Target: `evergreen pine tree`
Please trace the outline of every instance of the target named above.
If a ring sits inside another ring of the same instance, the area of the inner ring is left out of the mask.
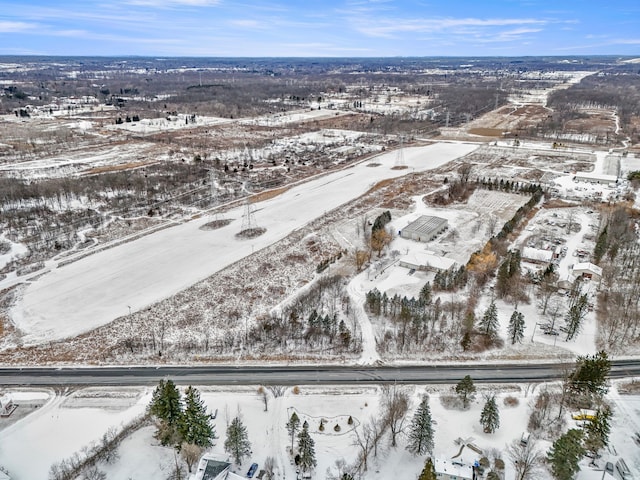
[[[437,480],[437,478],[433,462],[431,458],[428,458],[425,463],[425,465],[418,479],[419,480]]]
[[[473,400],[476,389],[472,379],[469,375],[466,375],[456,386],[455,390],[456,392],[462,400],[464,408],[467,408],[469,401]]]
[[[606,406],[598,410],[594,418],[586,424],[585,429],[586,437],[584,443],[585,449],[590,452],[593,456],[595,458],[601,449],[608,445],[609,441],[609,436],[611,428],[610,421],[612,414],[611,409],[607,406]]]
[[[224,444],[225,451],[231,455],[237,465],[241,464],[243,458],[249,455],[251,451],[251,445],[248,439],[247,429],[246,428],[239,417],[235,417],[228,426],[227,431],[227,437]]]
[[[608,229],[605,225],[605,228],[601,232],[598,237],[595,247],[594,252],[594,262],[598,264],[606,252],[608,245]]]
[[[178,429],[183,441],[204,448],[211,446],[213,441],[216,437],[213,425],[211,424],[212,416],[206,412],[206,408],[197,389],[190,386],[185,390],[185,408],[178,425]]]
[[[291,451],[293,451],[293,445],[296,434],[300,427],[300,420],[298,416],[295,411],[294,411],[286,425],[286,427],[291,439]]]
[[[571,392],[577,394],[588,394],[597,396],[601,396],[607,393],[608,389],[606,383],[611,367],[611,363],[605,351],[601,351],[592,356],[578,356],[575,369],[570,375],[568,381],[568,387]]]
[[[498,323],[497,308],[493,300],[490,305],[484,313],[482,318],[479,323],[480,329],[487,335],[493,338],[497,336],[498,328]]]
[[[431,295],[432,297],[431,284],[427,281],[424,286],[420,289],[419,299],[426,305],[431,303]]]
[[[551,448],[547,453],[547,457],[550,463],[553,476],[558,480],[571,480],[579,470],[579,462],[586,452],[582,445],[583,431],[576,429],[571,429],[554,442]]]
[[[299,464],[305,472],[316,466],[317,463],[315,457],[315,443],[309,434],[307,421],[305,422],[302,429],[298,435],[298,446]]]
[[[487,400],[482,410],[480,418],[480,422],[482,425],[485,433],[493,433],[500,427],[499,410],[497,404],[496,405],[495,395],[491,395]]]
[[[587,294],[581,294],[571,306],[567,314],[566,321],[567,334],[566,341],[571,340],[579,333],[582,321],[587,313],[588,299]]]
[[[149,406],[149,413],[158,419],[156,437],[162,445],[167,445],[171,444],[180,445],[180,436],[178,432],[178,426],[182,413],[182,405],[180,392],[171,380],[161,380],[154,391],[151,402]]]
[[[407,450],[415,455],[423,455],[427,453],[431,454],[434,446],[434,435],[431,415],[428,397],[425,396],[422,400],[415,413],[409,429]]]
[[[463,349],[463,351],[467,351],[468,349],[471,345],[471,335],[470,333],[467,329],[464,333],[462,338],[460,344]]]
[[[181,396],[179,391],[172,380],[161,380],[159,384],[154,391],[149,408],[149,413],[154,416],[172,426],[177,424],[182,414]]]
[[[512,315],[510,319],[509,326],[509,337],[513,345],[517,342],[521,343],[524,336],[524,315],[516,310],[515,310]]]

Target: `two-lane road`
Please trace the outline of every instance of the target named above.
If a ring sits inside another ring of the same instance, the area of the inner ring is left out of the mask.
[[[222,366],[97,367],[50,368],[46,367],[22,368],[0,368],[0,386],[47,386],[70,385],[98,386],[103,385],[153,385],[163,378],[170,378],[180,384],[209,385],[283,385],[384,383],[437,384],[456,383],[467,374],[476,382],[495,383],[538,382],[558,380],[573,364],[537,363],[517,364],[500,364],[466,365],[462,364],[448,365],[443,364],[416,366]],[[640,377],[640,360],[612,361],[611,378]]]

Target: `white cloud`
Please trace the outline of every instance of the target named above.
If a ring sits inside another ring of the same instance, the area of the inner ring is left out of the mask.
[[[358,24],[355,28],[360,32],[370,36],[391,37],[398,33],[411,32],[440,32],[445,30],[449,33],[469,33],[469,28],[484,28],[508,26],[543,25],[549,22],[545,20],[530,18],[496,18],[490,19],[468,18],[441,18],[439,19],[387,19],[377,22],[369,20]]]
[[[238,19],[236,20],[230,20],[229,23],[230,24],[234,26],[245,28],[255,29],[259,28],[263,28],[266,26],[256,20],[244,19]]]
[[[131,5],[161,8],[169,8],[179,6],[208,7],[213,6],[217,6],[221,0],[126,0],[124,3]]]
[[[9,33],[20,32],[33,29],[37,27],[37,25],[29,23],[24,22],[10,21],[0,21],[0,33]]]
[[[630,45],[640,45],[640,38],[638,39],[621,39],[615,40],[612,42],[613,44]]]

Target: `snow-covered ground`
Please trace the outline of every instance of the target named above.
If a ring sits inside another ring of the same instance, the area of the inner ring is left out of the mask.
[[[440,143],[422,147],[405,148],[404,158],[407,169],[393,169],[397,154],[391,151],[375,159],[381,166],[374,168],[360,164],[293,187],[281,195],[255,205],[255,223],[267,231],[262,236],[249,240],[239,240],[235,236],[241,229],[244,207],[237,207],[224,215],[234,220],[228,226],[215,230],[200,230],[201,226],[213,219],[206,216],[95,254],[59,268],[29,282],[17,304],[11,310],[12,321],[24,334],[23,343],[31,344],[74,336],[105,324],[131,311],[136,311],[186,288],[244,257],[283,238],[293,230],[364,193],[380,180],[402,176],[409,172],[435,168],[474,150],[476,145],[456,143]]]
[[[50,393],[49,400],[43,405],[15,423],[0,431],[0,465],[9,470],[12,479],[17,480],[46,479],[51,465],[67,458],[92,442],[98,441],[109,428],[119,428],[144,412],[151,396],[143,388],[136,391],[127,390],[127,402],[122,402],[122,397],[106,390],[101,391],[103,399],[97,406],[83,400],[82,395],[89,390],[63,395]],[[17,404],[44,397],[42,391],[23,391],[16,393],[11,391],[11,396]],[[28,408],[19,406],[14,415],[22,408]]]
[[[302,110],[266,115],[259,117],[239,120],[238,123],[246,125],[273,126],[281,126],[313,120],[319,120],[342,115],[349,114],[347,112],[336,110],[326,110],[317,109],[315,110]]]
[[[298,394],[289,388],[282,397],[274,398],[270,393],[267,412],[256,387],[200,387],[201,396],[211,413],[216,413],[215,425],[218,438],[209,452],[224,455],[225,430],[233,417],[240,414],[252,444],[252,456],[232,468],[243,477],[252,461],[262,467],[267,457],[274,457],[278,479],[295,478],[295,467],[289,453],[290,439],[284,426],[293,411],[309,423],[318,462],[313,478],[325,478],[328,470],[335,472],[335,461],[342,459],[351,464],[357,457],[354,428],[361,431],[364,424],[380,417],[380,387],[322,387],[300,386]],[[69,457],[103,435],[109,427],[117,427],[140,414],[150,399],[151,388],[117,390],[93,388],[77,391],[67,396],[52,396],[47,404],[0,432],[0,464],[8,469],[14,480],[45,479],[51,464]],[[404,425],[407,426],[422,396],[427,393],[434,423],[435,439],[434,457],[444,459],[454,457],[460,449],[455,440],[461,439],[483,450],[482,455],[465,448],[460,458],[470,463],[482,456],[503,458],[506,464],[505,479],[513,478],[513,470],[505,451],[506,446],[526,432],[534,395],[545,385],[505,387],[480,386],[477,398],[466,411],[445,409],[441,401],[442,395],[451,395],[451,386],[409,386],[402,387],[410,396],[410,408]],[[153,436],[155,427],[143,427],[125,439],[118,449],[119,457],[115,462],[98,465],[110,480],[146,480],[166,478],[176,466],[172,448],[159,446]],[[640,395],[619,395],[614,387],[608,397],[614,408],[611,437],[612,450],[625,459],[635,476],[640,474],[640,458],[637,446],[628,438],[640,429]],[[407,438],[401,433],[397,448],[390,448],[388,436],[382,440],[377,457],[370,457],[366,480],[387,480],[391,478],[415,478],[422,469],[424,457],[414,457],[405,450]],[[479,422],[480,413],[484,403],[483,394],[495,393],[500,411],[500,428],[493,434],[484,433]],[[503,401],[508,396],[515,398],[516,406],[506,406]],[[321,417],[327,420],[324,432],[318,430]],[[611,458],[606,452],[599,461],[600,467]],[[536,479],[547,480],[552,477],[543,471]],[[545,451],[551,443],[541,440],[539,447]],[[565,412],[569,429],[576,425]],[[23,390],[20,399],[26,400],[31,396]],[[348,416],[353,416],[354,424],[348,425]],[[42,398],[42,392],[36,391],[32,395]],[[589,469],[586,458],[581,468]],[[340,425],[340,432],[334,430],[335,424]]]
[[[0,270],[8,263],[21,255],[24,255],[28,251],[26,247],[22,244],[13,242],[7,239],[2,235],[0,233],[0,242],[7,242],[10,246],[9,250],[6,253],[0,254]]]
[[[126,122],[116,125],[112,125],[108,128],[118,130],[125,130],[138,133],[156,133],[164,131],[177,130],[208,126],[220,125],[220,124],[233,122],[233,120],[219,117],[197,116],[192,122],[189,115],[180,114],[171,119],[163,118],[142,119],[136,122]]]

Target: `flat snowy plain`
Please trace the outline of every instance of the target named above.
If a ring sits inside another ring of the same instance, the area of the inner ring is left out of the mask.
[[[389,152],[376,157],[377,167],[364,163],[297,185],[277,197],[255,204],[255,223],[267,231],[262,236],[248,240],[239,240],[235,236],[241,229],[244,207],[238,207],[226,213],[225,217],[234,220],[228,226],[215,230],[200,230],[201,226],[211,221],[212,217],[203,217],[100,252],[51,271],[28,284],[11,313],[12,321],[24,334],[23,341],[25,345],[72,337],[108,323],[116,318],[144,308],[153,303],[168,297],[211,275],[255,251],[270,245],[323,214],[363,194],[379,181],[437,167],[473,151],[478,145],[458,143],[440,143],[422,147],[404,148],[404,169],[394,169],[397,152]]]

